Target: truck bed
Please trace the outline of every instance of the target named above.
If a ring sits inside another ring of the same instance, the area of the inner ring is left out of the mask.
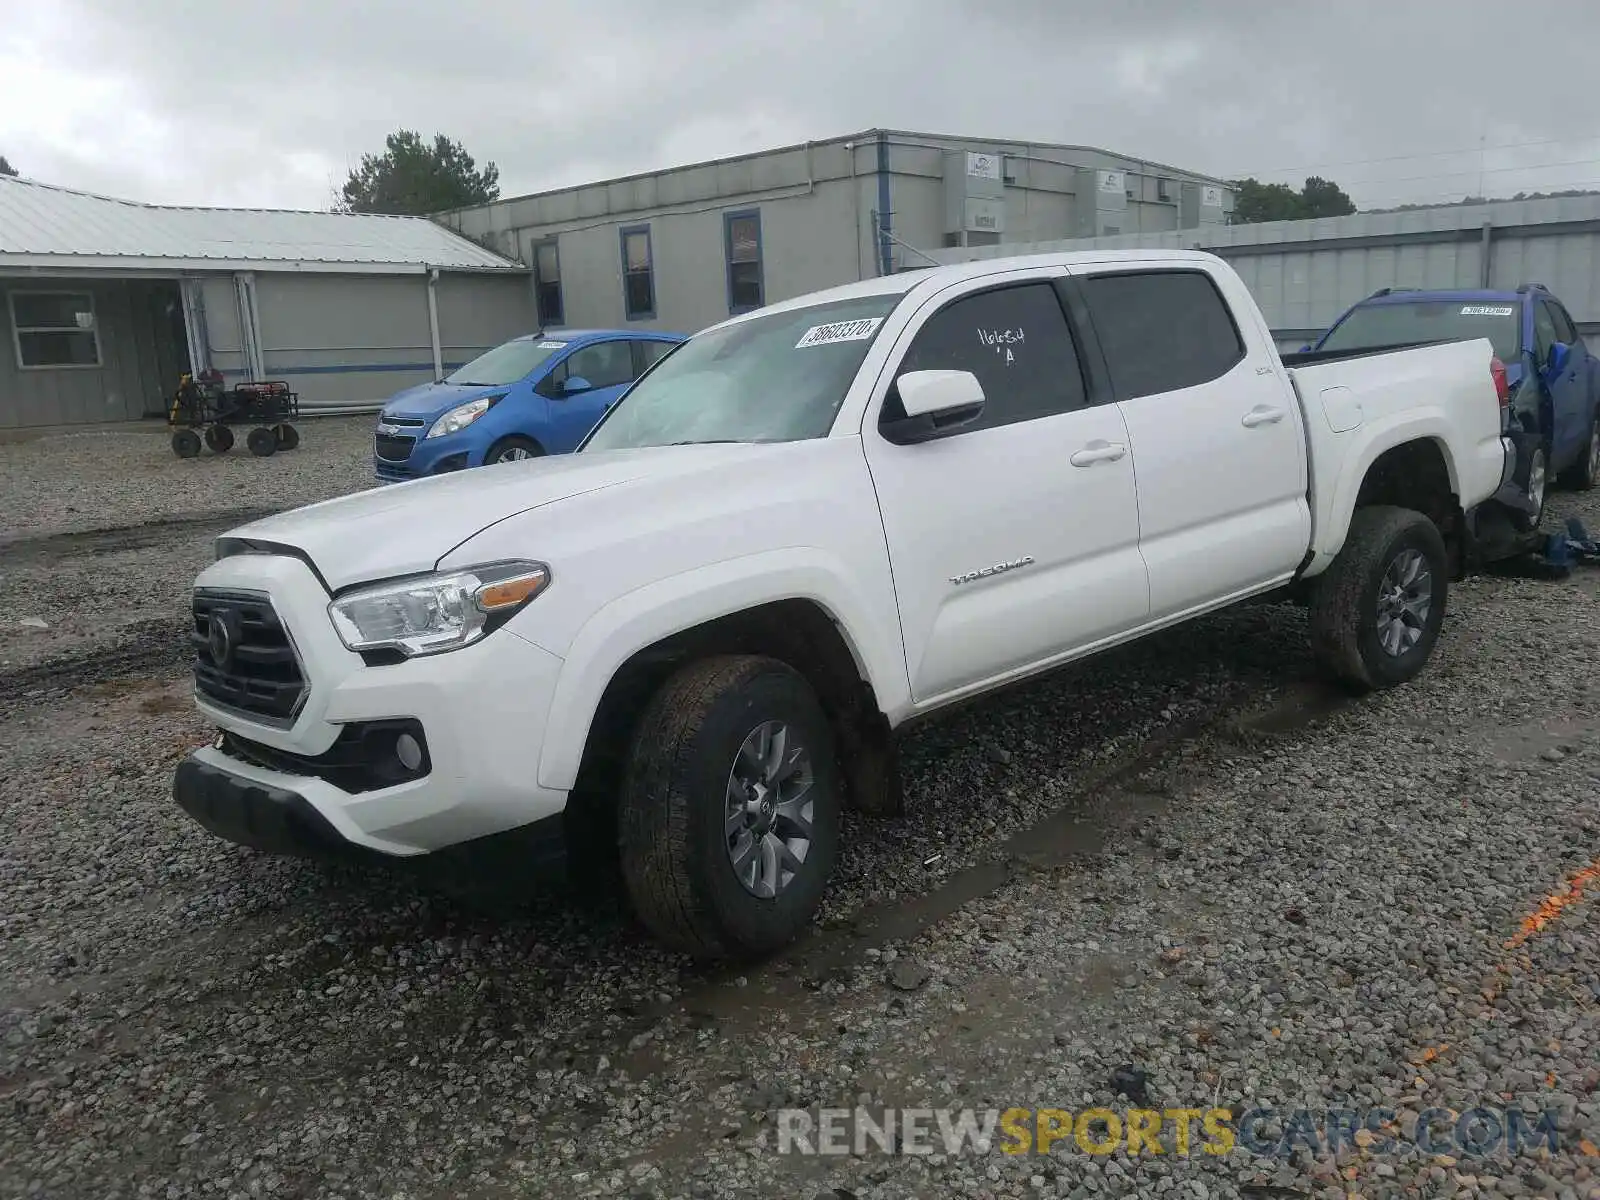
[[[1312,559],[1306,573],[1315,575],[1339,552],[1368,464],[1387,447],[1415,439],[1428,439],[1449,450],[1452,488],[1467,508],[1490,496],[1499,485],[1504,457],[1500,441],[1501,419],[1491,375],[1492,346],[1486,338],[1469,341],[1444,340],[1409,346],[1345,353],[1281,355],[1303,413],[1311,467]]]
[[[1388,346],[1356,348],[1345,350],[1280,353],[1280,357],[1286,367],[1301,367],[1387,354],[1429,346],[1448,344],[1456,339],[1435,339],[1426,341],[1403,343]]]

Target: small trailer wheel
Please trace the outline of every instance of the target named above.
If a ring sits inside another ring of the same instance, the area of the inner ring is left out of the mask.
[[[186,459],[198,456],[201,450],[201,437],[191,429],[181,429],[172,434],[171,441],[172,449],[178,457]]]
[[[277,449],[284,451],[291,451],[297,448],[300,439],[297,429],[291,424],[284,422],[273,426]]]
[[[252,454],[259,457],[271,456],[277,450],[277,438],[271,427],[261,426],[252,429],[247,436],[247,446]]]
[[[214,453],[223,454],[229,451],[235,443],[235,436],[231,428],[225,425],[212,425],[205,430],[205,442]]]

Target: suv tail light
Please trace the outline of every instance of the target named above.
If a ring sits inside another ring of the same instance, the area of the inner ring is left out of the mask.
[[[1497,357],[1492,357],[1490,365],[1491,374],[1497,393],[1499,405],[1503,408],[1508,406],[1510,397],[1510,391],[1505,364]]]

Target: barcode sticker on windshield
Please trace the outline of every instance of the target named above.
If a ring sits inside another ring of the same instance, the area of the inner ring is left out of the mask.
[[[537,348],[555,350],[565,348],[568,343],[560,341],[543,341],[538,344]]]
[[[869,318],[814,326],[807,330],[796,344],[797,348],[869,339],[883,318]]]
[[[1516,309],[1512,306],[1480,306],[1468,305],[1461,308],[1460,315],[1471,316],[1514,316]]]

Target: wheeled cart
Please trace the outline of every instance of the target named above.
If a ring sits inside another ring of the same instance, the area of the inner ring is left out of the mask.
[[[183,375],[168,412],[168,423],[174,430],[170,442],[175,453],[183,459],[198,456],[203,442],[216,454],[226,453],[235,443],[234,425],[253,425],[245,439],[251,453],[263,458],[282,450],[292,450],[299,445],[299,433],[289,419],[298,415],[299,399],[285,381],[270,380],[241,383],[225,390],[220,373],[213,371],[198,376]]]

